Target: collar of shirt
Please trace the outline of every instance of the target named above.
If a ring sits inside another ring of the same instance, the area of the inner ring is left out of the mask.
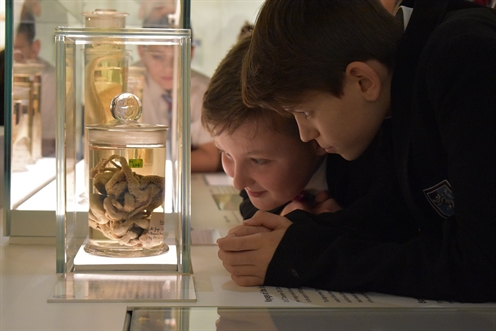
[[[399,6],[397,10],[396,10],[394,14],[403,24],[404,29],[405,31],[407,26],[413,11],[413,8],[408,7],[404,6]]]

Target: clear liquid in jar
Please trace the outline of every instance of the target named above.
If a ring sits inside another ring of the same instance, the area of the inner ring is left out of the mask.
[[[128,147],[120,148],[90,144],[89,149],[89,230],[89,240],[84,250],[89,253],[102,256],[125,257],[151,256],[160,254],[168,250],[165,240],[163,203],[165,191],[165,164],[166,151],[165,146]]]

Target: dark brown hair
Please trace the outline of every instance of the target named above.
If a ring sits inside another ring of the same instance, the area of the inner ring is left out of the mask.
[[[298,128],[293,116],[282,116],[272,110],[266,109],[259,107],[248,107],[242,102],[241,87],[241,72],[242,60],[246,53],[250,44],[251,36],[249,35],[240,39],[227,54],[221,62],[212,76],[203,98],[202,121],[203,126],[215,137],[225,131],[230,135],[236,131],[243,124],[252,121],[257,124],[264,122],[270,125],[275,131],[297,137],[299,136]]]
[[[242,89],[244,102],[250,106],[270,107],[282,112],[282,107],[294,107],[299,103],[302,94],[309,91],[317,91],[330,93],[336,96],[342,96],[344,74],[348,64],[354,61],[378,60],[391,70],[394,65],[395,51],[403,30],[400,22],[384,8],[378,0],[266,0],[260,11],[253,33],[250,47],[244,60],[242,74]]]

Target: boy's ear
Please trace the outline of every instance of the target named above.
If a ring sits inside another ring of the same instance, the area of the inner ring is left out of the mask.
[[[367,62],[356,61],[350,63],[347,67],[345,73],[346,78],[350,79],[350,82],[355,83],[360,90],[360,92],[367,101],[374,101],[378,99],[380,95],[382,84],[381,79],[377,71]]]

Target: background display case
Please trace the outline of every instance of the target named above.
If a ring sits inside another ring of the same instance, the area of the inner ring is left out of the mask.
[[[143,14],[158,4],[165,3],[173,10],[169,14],[168,22],[179,28],[192,26],[194,53],[191,60],[191,68],[207,76],[211,76],[219,62],[234,43],[241,28],[245,22],[254,22],[259,8],[264,0],[242,1],[228,1],[216,0],[207,2],[170,0],[103,0],[98,2],[98,6],[93,2],[82,0],[22,0],[18,1],[8,0],[0,0],[0,4],[5,5],[5,22],[0,22],[0,28],[5,27],[6,38],[0,38],[0,42],[5,46],[5,74],[6,82],[12,81],[13,47],[16,31],[25,3],[39,4],[39,16],[36,16],[36,40],[41,41],[40,57],[55,67],[55,28],[60,26],[80,27],[84,26],[84,18],[81,13],[95,10],[97,8],[111,8],[130,14],[126,18],[126,26],[130,28],[141,28],[143,24]],[[4,235],[9,237],[10,244],[55,244],[55,167],[55,153],[44,157],[35,164],[28,167],[28,172],[11,172],[11,159],[16,156],[11,153],[11,126],[5,125],[5,139],[2,145],[5,160],[3,193]],[[12,85],[5,84],[5,107],[9,110],[12,106]],[[11,115],[7,112],[5,116],[5,123],[11,123]],[[55,114],[49,116],[55,127]],[[139,60],[138,54],[132,53],[133,60]]]

